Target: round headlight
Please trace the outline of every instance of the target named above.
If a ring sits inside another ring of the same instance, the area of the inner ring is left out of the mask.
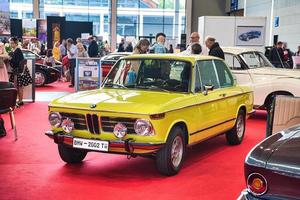
[[[60,126],[61,124],[61,115],[57,112],[51,112],[48,117],[49,122],[51,125],[52,126],[56,127],[56,128]]]
[[[74,128],[74,122],[72,122],[72,120],[68,118],[67,118],[63,120],[61,124],[61,126],[64,132],[69,133],[71,133]]]
[[[136,120],[136,121],[134,125],[134,129],[137,134],[137,135],[146,136],[153,136],[154,134],[154,130],[152,124],[147,120],[140,119]]]
[[[114,135],[118,138],[122,138],[126,136],[127,132],[127,128],[124,124],[120,123],[117,123],[114,128],[114,132],[113,130]]]

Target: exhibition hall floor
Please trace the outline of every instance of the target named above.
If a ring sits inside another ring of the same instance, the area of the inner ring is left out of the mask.
[[[243,174],[243,165],[245,157],[251,148],[265,137],[266,121],[266,113],[262,111],[257,112],[252,118],[247,121],[246,135],[242,144],[238,146],[227,146],[225,136],[220,136],[204,142],[189,149],[183,168],[178,175],[171,177],[162,176],[156,171],[154,160],[143,158],[136,158],[128,160],[125,156],[96,153],[89,153],[83,163],[74,165],[67,165],[60,158],[57,151],[57,146],[43,133],[49,129],[47,118],[47,97],[52,98],[72,91],[66,83],[56,83],[44,88],[39,88],[37,94],[37,101],[33,103],[27,103],[23,107],[16,109],[15,115],[18,129],[19,141],[14,141],[13,133],[9,126],[9,118],[4,114],[8,135],[0,139],[0,200],[13,199],[13,200],[26,199],[101,199],[105,200],[109,199],[132,200],[139,199],[148,200],[168,200],[179,199],[184,200],[188,199],[203,200],[221,199],[228,200],[236,199],[245,185]]]

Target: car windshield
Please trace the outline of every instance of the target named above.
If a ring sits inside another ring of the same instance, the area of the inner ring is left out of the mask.
[[[188,92],[189,90],[191,70],[191,63],[182,61],[175,60],[153,59],[122,59],[116,64],[104,82],[103,87],[108,88],[139,89],[144,90],[148,90],[170,92],[170,91],[177,92]]]
[[[269,61],[262,53],[258,52],[246,52],[248,53],[244,53],[240,54],[241,57],[245,62],[248,66],[250,68],[270,67],[274,67],[273,66]]]

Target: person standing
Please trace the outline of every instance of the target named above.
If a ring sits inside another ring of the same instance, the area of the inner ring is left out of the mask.
[[[23,54],[21,50],[18,46],[18,39],[14,37],[10,39],[10,46],[12,47],[12,51],[9,55],[10,64],[12,68],[12,74],[10,77],[9,81],[14,83],[15,86],[17,90],[18,98],[17,106],[21,106],[24,104],[23,101],[23,94],[24,86],[28,86],[26,85],[32,84],[32,79],[30,75],[29,70],[27,69],[25,60]]]
[[[133,52],[133,49],[132,42],[128,42],[128,44],[125,50],[125,52]]]
[[[82,43],[77,43],[76,47],[77,46],[78,53],[78,57],[88,57],[88,54],[84,47]]]
[[[43,65],[54,67],[55,65],[55,61],[52,50],[50,49],[48,49],[46,55],[46,56],[44,60]]]
[[[156,36],[156,42],[150,49],[150,51],[156,54],[165,53],[167,53],[167,50],[165,46],[164,47],[166,35],[163,33],[158,33]]]
[[[110,44],[109,46],[107,39],[104,44],[105,55],[109,54],[111,50],[110,48]]]
[[[74,44],[73,40],[70,38],[68,39],[67,40],[67,56],[69,61],[70,67],[71,85],[70,83],[69,87],[74,87],[75,81],[75,75],[76,61],[76,57],[78,57],[78,53],[77,48]]]
[[[284,53],[282,47],[283,43],[280,41],[278,42],[277,42],[276,46],[273,47],[270,53],[270,60],[272,64],[276,67],[280,67],[280,68],[284,67],[283,61],[284,59]]]
[[[149,49],[150,43],[147,39],[143,39],[139,41],[135,47],[133,51],[133,54],[145,54],[147,53]]]
[[[200,44],[196,43],[194,44],[193,44],[191,48],[192,50],[192,54],[194,55],[198,55],[202,53],[202,48]]]
[[[7,82],[9,81],[8,77],[8,73],[6,63],[5,65],[5,60],[9,58],[9,57],[5,49],[4,43],[0,42],[0,81],[3,82]]]
[[[122,38],[120,43],[119,44],[117,52],[125,52],[125,42],[124,38]]]
[[[218,58],[225,59],[224,53],[220,46],[219,45],[219,44],[214,37],[209,36],[207,37],[206,38],[205,43],[208,49],[209,49],[209,53],[207,53],[211,56],[220,57]]]
[[[198,32],[193,32],[192,34],[191,32],[189,44],[186,50],[181,53],[181,54],[186,55],[192,55],[192,48],[193,44],[199,44],[200,36]]]
[[[300,56],[300,46],[298,46],[298,49],[296,53],[295,52],[295,56]]]
[[[173,45],[171,44],[170,43],[168,53],[174,53]]]
[[[63,57],[65,57],[67,54],[66,47],[66,43],[65,39],[63,39],[59,47],[60,53],[60,59],[58,60],[62,61]]]
[[[88,49],[88,53],[89,57],[97,57],[99,52],[98,51],[98,47],[97,43],[94,39],[93,36],[91,36],[88,38],[89,44]]]

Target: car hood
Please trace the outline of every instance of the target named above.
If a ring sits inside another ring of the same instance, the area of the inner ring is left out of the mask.
[[[287,175],[297,176],[300,180],[300,153],[299,155],[300,149],[300,126],[296,126],[296,127],[290,129],[286,131],[288,136],[289,134],[290,136],[291,137],[282,138],[283,142],[275,149],[274,148],[273,152],[267,162],[266,168]]]
[[[176,109],[179,109],[194,104],[195,102],[194,96],[191,94],[186,94],[167,92],[161,92],[141,90],[121,89],[100,89],[98,90],[94,90],[74,93],[57,99],[53,101],[48,105],[51,107],[58,107],[78,109],[83,109],[99,111],[117,112],[124,113],[130,113],[143,114],[147,115],[152,114],[162,113]]]
[[[283,77],[287,77],[300,78],[300,70],[290,69],[286,69],[271,67],[261,67],[263,68],[258,68],[254,69],[255,73],[268,74]]]
[[[299,125],[290,128],[278,133],[271,136],[267,138],[252,149],[246,159],[246,163],[253,166],[266,168],[275,171],[296,174],[300,176],[300,153],[299,155],[300,147],[300,126]]]

